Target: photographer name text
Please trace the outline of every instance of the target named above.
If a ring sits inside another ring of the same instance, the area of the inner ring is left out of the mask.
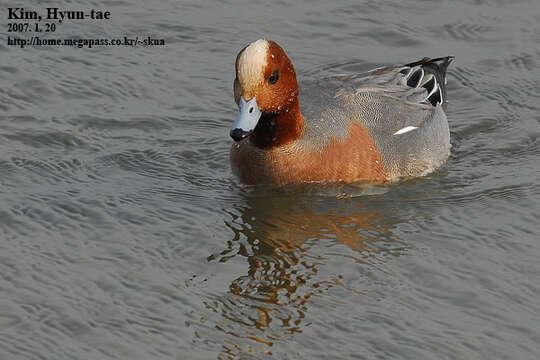
[[[93,9],[89,10],[71,10],[56,8],[57,7],[46,8],[40,11],[27,9],[18,7],[10,7],[8,10],[8,20],[35,20],[40,21],[45,20],[62,22],[66,20],[109,20],[111,17],[111,11]]]

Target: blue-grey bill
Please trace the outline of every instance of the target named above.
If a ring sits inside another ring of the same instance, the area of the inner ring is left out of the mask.
[[[239,112],[230,133],[234,140],[238,141],[248,136],[255,128],[262,114],[257,104],[255,97],[246,102],[242,96],[239,104]]]

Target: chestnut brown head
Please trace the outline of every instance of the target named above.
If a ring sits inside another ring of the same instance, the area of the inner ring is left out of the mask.
[[[283,49],[276,42],[261,39],[252,43],[240,51],[236,60],[236,77],[234,81],[234,89],[235,101],[239,105],[240,111],[231,131],[231,136],[236,142],[248,136],[255,128],[260,118],[265,114],[279,114],[288,110],[298,100],[298,86],[294,67]]]

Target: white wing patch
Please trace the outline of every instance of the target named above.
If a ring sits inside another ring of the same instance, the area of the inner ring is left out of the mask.
[[[419,127],[412,126],[408,126],[399,130],[392,135],[399,135],[404,134],[413,130],[417,129]]]

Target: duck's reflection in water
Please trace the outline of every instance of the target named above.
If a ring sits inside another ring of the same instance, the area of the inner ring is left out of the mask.
[[[234,337],[225,340],[223,358],[233,357],[252,348],[240,339],[249,339],[266,345],[266,351],[270,351],[273,344],[288,334],[299,332],[311,323],[305,319],[315,297],[319,296],[317,307],[323,306],[320,302],[328,302],[327,306],[336,307],[340,301],[338,297],[324,296],[331,288],[339,287],[361,297],[365,290],[346,285],[336,265],[336,260],[359,262],[371,267],[373,256],[382,252],[398,255],[404,251],[404,244],[393,238],[391,228],[401,221],[388,215],[392,210],[388,202],[373,203],[369,197],[345,200],[336,198],[322,198],[287,196],[278,196],[246,199],[247,203],[240,208],[229,210],[230,220],[226,224],[236,235],[228,242],[226,249],[209,257],[209,261],[225,262],[234,257],[245,257],[249,265],[246,275],[241,276],[230,282],[230,293],[214,303],[213,310],[221,314],[223,321],[216,327]],[[321,266],[325,268],[323,274],[320,270]]]

